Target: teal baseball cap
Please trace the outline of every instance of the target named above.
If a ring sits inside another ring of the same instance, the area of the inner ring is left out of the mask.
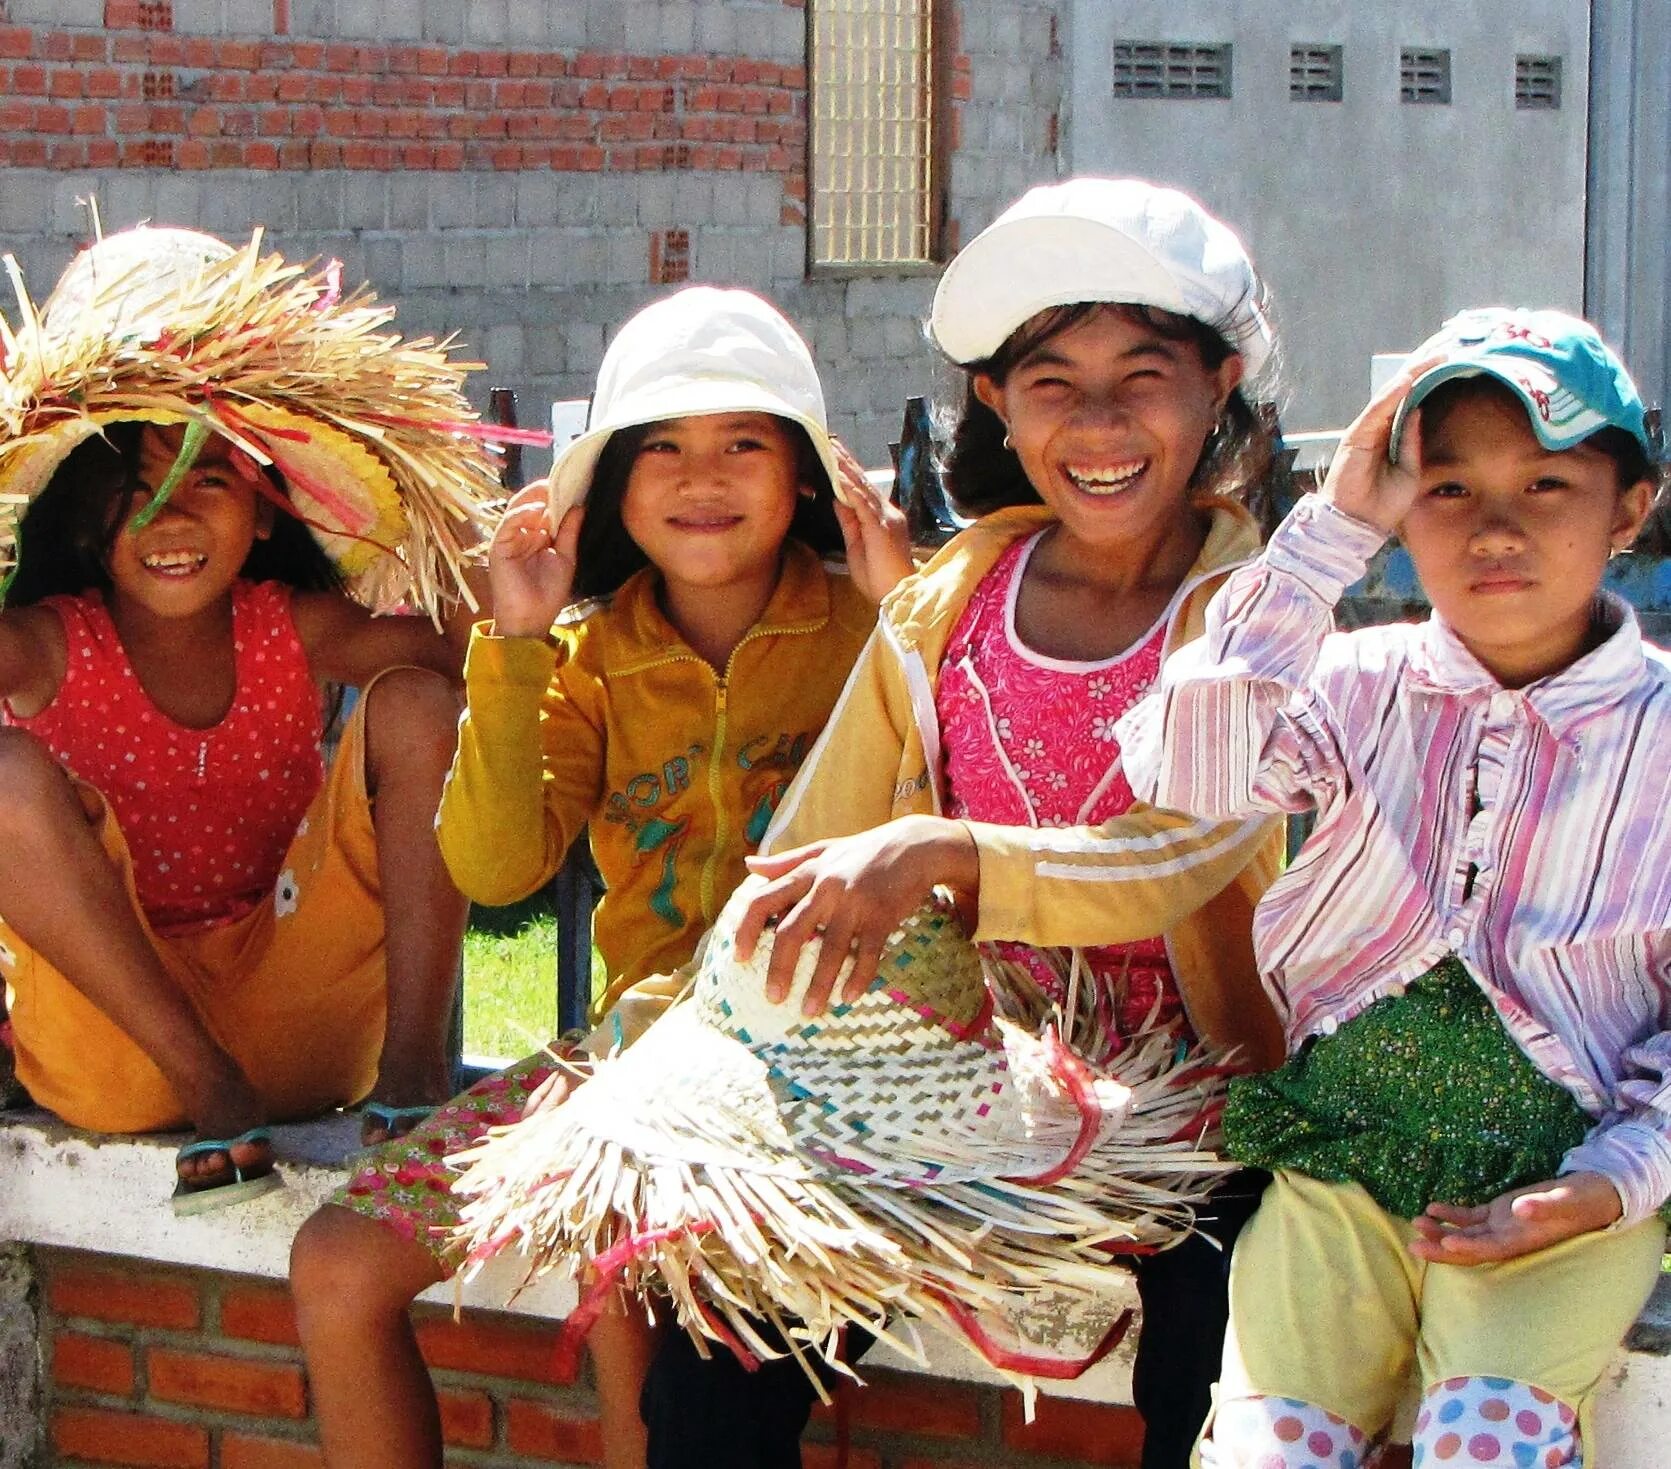
[[[1432,357],[1441,359],[1416,379],[1393,421],[1388,456],[1396,462],[1408,417],[1437,386],[1454,379],[1484,375],[1502,382],[1524,403],[1535,437],[1550,451],[1568,450],[1604,428],[1622,429],[1637,440],[1651,460],[1659,457],[1655,434],[1638,390],[1621,360],[1587,321],[1557,310],[1492,307],[1468,310],[1451,318],[1410,356],[1415,360]]]

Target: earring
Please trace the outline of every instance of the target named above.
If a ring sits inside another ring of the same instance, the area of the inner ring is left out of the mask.
[[[1010,434],[1006,432],[1002,441],[1002,447],[1006,450],[1013,451],[1013,443]]]
[[[799,486],[798,493],[801,498],[811,500],[816,498],[817,491],[810,485],[803,484]]]

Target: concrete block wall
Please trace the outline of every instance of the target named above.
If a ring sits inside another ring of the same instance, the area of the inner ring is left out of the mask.
[[[946,381],[922,335],[934,274],[809,275],[806,263],[807,42],[802,0],[587,0],[564,4],[449,0],[8,0],[0,9],[0,250],[16,254],[37,300],[91,229],[85,199],[96,197],[106,231],[147,219],[240,237],[259,224],[287,255],[331,255],[399,305],[405,331],[456,335],[491,371],[480,381],[517,388],[526,423],[542,418],[548,400],[588,393],[605,338],[635,309],[680,278],[746,286],[772,296],[805,331],[819,360],[835,425],[869,463],[884,464],[905,397]],[[1029,183],[1055,176],[1063,0],[944,0],[955,52],[947,218],[951,243],[971,235]]]
[[[44,1442],[36,1462],[44,1469],[84,1465],[151,1465],[179,1469],[317,1469],[321,1462],[288,1292],[271,1281],[45,1248],[33,1251],[41,1298],[41,1349],[45,1362]],[[1041,1397],[1036,1421],[1024,1423],[1018,1393],[877,1370],[847,1396],[851,1469],[965,1469],[1002,1464],[1015,1469],[1084,1469],[1138,1465],[1141,1425],[1131,1408]],[[435,1307],[419,1307],[419,1342],[438,1384],[448,1465],[471,1469],[531,1469],[537,1465],[591,1465],[603,1462],[594,1397],[588,1385],[558,1386],[550,1381],[555,1326],[472,1310],[461,1323]],[[836,1414],[821,1408],[807,1433],[806,1469],[835,1469]]]

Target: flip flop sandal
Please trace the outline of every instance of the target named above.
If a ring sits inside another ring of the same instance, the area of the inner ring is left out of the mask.
[[[439,1104],[426,1104],[402,1106],[376,1101],[367,1101],[357,1110],[363,1126],[368,1122],[383,1129],[389,1136],[367,1147],[378,1147],[387,1142],[399,1141],[432,1115]]]
[[[191,1216],[250,1200],[283,1186],[283,1180],[272,1161],[244,1168],[233,1162],[231,1149],[241,1144],[271,1143],[271,1133],[266,1127],[255,1127],[230,1139],[205,1139],[185,1145],[177,1152],[176,1163],[220,1152],[226,1156],[230,1178],[224,1172],[201,1180],[178,1179],[171,1200],[172,1211],[179,1217]]]

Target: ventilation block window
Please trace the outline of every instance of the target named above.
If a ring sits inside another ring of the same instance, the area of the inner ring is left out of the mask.
[[[811,88],[810,172],[812,196],[812,264],[842,268],[883,267],[930,262],[939,255],[937,109],[941,104],[932,0],[810,0]]]
[[[1232,94],[1232,45],[1225,43],[1204,44],[1163,41],[1116,40],[1113,53],[1113,96],[1121,98],[1177,99],[1229,99]]]
[[[1524,110],[1558,110],[1561,104],[1562,58],[1557,55],[1523,55],[1516,56],[1515,71],[1515,107]]]
[[[1402,48],[1400,64],[1400,98],[1403,103],[1446,105],[1452,101],[1451,56],[1449,49],[1420,48]]]
[[[1296,43],[1290,46],[1289,77],[1289,95],[1291,100],[1337,102],[1343,100],[1343,49],[1341,45]]]

